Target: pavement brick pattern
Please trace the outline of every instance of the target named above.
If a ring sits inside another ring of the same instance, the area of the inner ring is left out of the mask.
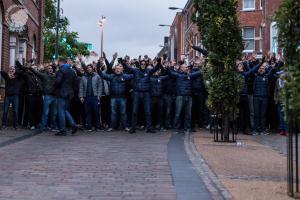
[[[140,134],[132,135],[120,133],[102,133],[92,134],[80,133],[79,135],[59,138],[55,137],[51,134],[44,134],[36,136],[18,143],[7,146],[0,149],[0,200],[25,200],[29,199],[44,200],[85,200],[89,199],[93,200],[172,200],[176,199],[176,193],[167,157],[167,146],[170,136],[169,134],[156,134],[155,136],[148,134]]]
[[[280,136],[259,137],[242,135],[238,135],[238,140],[241,145],[229,143],[217,143],[213,142],[213,135],[204,130],[193,135],[193,141],[199,154],[205,162],[221,182],[224,187],[228,190],[234,199],[251,200],[281,200],[290,199],[286,193],[287,189],[286,176],[287,171],[286,166],[286,157],[283,152],[284,147],[286,147],[284,142],[287,138]]]

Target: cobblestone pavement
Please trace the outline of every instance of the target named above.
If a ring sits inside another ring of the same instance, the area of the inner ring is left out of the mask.
[[[0,165],[0,200],[16,199],[21,200],[31,199],[42,200],[85,200],[89,199],[102,200],[113,200],[117,199],[132,200],[144,199],[155,200],[172,200],[176,199],[176,191],[174,185],[170,168],[167,157],[167,145],[171,134],[155,134],[155,135],[140,133],[133,135],[123,133],[106,133],[102,132],[93,134],[81,133],[75,136],[61,137],[56,137],[51,134],[42,134],[8,146],[1,148],[0,153],[1,160]]]
[[[0,147],[2,147],[28,138],[33,136],[34,135],[32,131],[28,130],[20,130],[16,131],[15,129],[7,129],[3,130],[0,130]]]

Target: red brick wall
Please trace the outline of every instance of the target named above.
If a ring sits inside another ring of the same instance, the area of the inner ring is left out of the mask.
[[[277,9],[278,9],[282,0],[264,0],[265,2],[265,8],[261,9],[260,6],[260,1],[262,0],[256,0],[255,3],[255,10],[253,11],[244,11],[242,10],[243,6],[243,0],[239,0],[238,13],[238,15],[240,23],[241,28],[244,27],[255,27],[255,37],[259,37],[260,35],[260,28],[263,22],[265,23],[265,27],[263,33],[263,53],[267,53],[270,49],[270,25],[272,21],[272,17]],[[258,52],[260,51],[259,40],[255,40],[255,51]]]
[[[34,17],[38,24],[35,23],[31,17],[30,16],[27,23],[28,29],[28,39],[27,59],[31,59],[31,47],[33,43],[33,36],[36,35],[37,41],[37,47],[36,45],[37,53],[36,51],[37,58],[37,62],[42,64],[43,60],[44,49],[43,38],[42,32],[43,33],[44,22],[43,18],[44,14],[44,0],[37,0],[37,4],[32,1],[34,0],[28,0],[26,1],[25,2],[25,6],[31,14]],[[6,22],[4,22],[3,31],[2,54],[2,65],[5,70],[9,67],[9,38],[10,36],[8,28]],[[3,9],[2,12],[4,13],[3,18],[5,21],[5,14],[7,10],[10,6],[14,5],[19,1],[13,0],[0,0],[0,5]]]

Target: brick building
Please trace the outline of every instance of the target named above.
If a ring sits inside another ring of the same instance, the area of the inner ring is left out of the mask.
[[[281,0],[239,0],[238,13],[244,41],[248,41],[250,44],[245,50],[245,52],[259,52],[264,54],[268,52],[268,51],[272,51],[279,54],[278,41],[278,30],[276,24],[273,19],[274,14],[281,4]]]
[[[183,53],[184,55],[183,44],[183,31],[182,14],[181,12],[177,12],[172,24],[170,28],[170,49],[169,47],[170,55],[170,59],[173,60],[177,61],[181,59],[182,55]]]
[[[36,63],[43,63],[44,48],[43,41],[44,17],[44,9],[45,5],[44,0],[0,0],[0,54],[0,58],[1,70],[6,69],[10,66],[14,65],[15,60],[19,60],[22,64],[27,60],[34,58],[36,59]],[[25,18],[28,20],[24,20],[23,23],[26,23],[22,30],[18,29],[12,28],[11,21],[12,16],[19,12],[20,10],[24,10],[27,15],[24,18],[23,14],[21,19],[17,17],[15,18],[21,21]]]
[[[278,30],[275,22],[272,20],[275,12],[279,7],[282,0],[239,0],[238,5],[238,9],[237,11],[243,36],[244,42],[249,42],[249,46],[244,51],[244,53],[260,53],[264,54],[271,50],[276,53],[280,53],[278,42]],[[191,50],[186,40],[191,40],[193,44],[201,46],[201,37],[197,25],[192,22],[191,18],[195,11],[193,4],[193,0],[188,0],[185,6],[182,10],[182,12],[177,13],[170,29],[170,39],[171,59],[177,58],[177,61],[183,57],[177,55],[187,55],[188,59],[191,60],[195,58],[198,54],[197,52]],[[175,30],[177,31],[175,35]]]

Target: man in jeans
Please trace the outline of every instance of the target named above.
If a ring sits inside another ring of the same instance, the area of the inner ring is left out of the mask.
[[[94,116],[95,122],[95,130],[96,130],[101,128],[100,121],[100,114],[99,112],[100,100],[102,93],[102,81],[100,77],[97,73],[94,72],[94,68],[93,65],[87,65],[87,70],[86,74],[82,77],[80,84],[79,91],[79,97],[81,101],[84,105],[86,127],[88,131],[92,131],[92,116]]]
[[[118,119],[117,112],[119,108],[120,110],[120,116],[121,128],[127,131],[130,131],[127,127],[127,112],[126,110],[127,106],[128,82],[134,78],[134,74],[124,74],[123,71],[123,65],[119,64],[115,66],[115,69],[113,74],[111,74],[103,73],[100,69],[99,71],[99,75],[104,79],[110,82],[111,105],[111,127],[106,131],[112,131],[113,129],[117,129],[117,117]]]
[[[4,71],[1,71],[1,75],[4,79],[5,81],[5,94],[4,105],[2,123],[2,129],[6,129],[8,124],[7,123],[7,118],[10,104],[12,104],[13,112],[13,116],[14,120],[13,125],[15,129],[18,129],[18,118],[19,98],[20,90],[23,83],[22,79],[19,73],[16,73],[16,71],[14,67],[10,67],[8,73]]]
[[[190,74],[188,65],[184,64],[181,64],[179,72],[174,71],[170,71],[171,76],[175,78],[176,80],[176,106],[174,122],[174,126],[178,131],[180,127],[180,118],[183,108],[184,110],[184,130],[186,133],[191,131],[191,120],[192,98],[192,81],[197,78],[201,76],[201,74],[200,70],[196,72],[191,73]]]
[[[41,120],[39,127],[39,132],[40,132],[46,129],[48,124],[48,120],[49,112],[51,115],[51,125],[50,123],[51,129],[56,130],[57,128],[56,118],[57,116],[57,99],[55,95],[55,90],[54,86],[56,79],[56,74],[54,70],[54,66],[50,65],[49,65],[45,68],[46,73],[42,73],[35,69],[30,69],[41,79],[43,86],[43,92],[44,96],[43,101],[43,110]]]
[[[61,65],[60,69],[57,73],[56,78],[55,87],[57,90],[58,117],[59,119],[60,131],[54,135],[59,136],[65,136],[67,135],[66,130],[66,119],[72,127],[72,134],[76,133],[78,128],[73,119],[69,111],[70,109],[70,101],[74,96],[74,89],[76,86],[76,80],[77,80],[75,71],[70,67],[72,66],[68,64],[64,61],[60,61]]]
[[[126,68],[128,72],[134,74],[135,79],[134,77],[135,83],[133,89],[134,89],[133,98],[133,103],[132,122],[131,126],[132,125],[131,129],[128,133],[135,133],[136,130],[137,120],[139,109],[140,104],[143,103],[146,119],[146,125],[147,133],[155,133],[155,132],[152,127],[151,110],[151,104],[150,83],[150,79],[151,75],[155,73],[159,68],[162,68],[161,62],[161,58],[159,58],[157,62],[158,63],[155,67],[151,69],[147,68],[147,64],[145,60],[141,60],[140,63],[136,63],[138,67],[134,68],[129,66],[124,63]]]

